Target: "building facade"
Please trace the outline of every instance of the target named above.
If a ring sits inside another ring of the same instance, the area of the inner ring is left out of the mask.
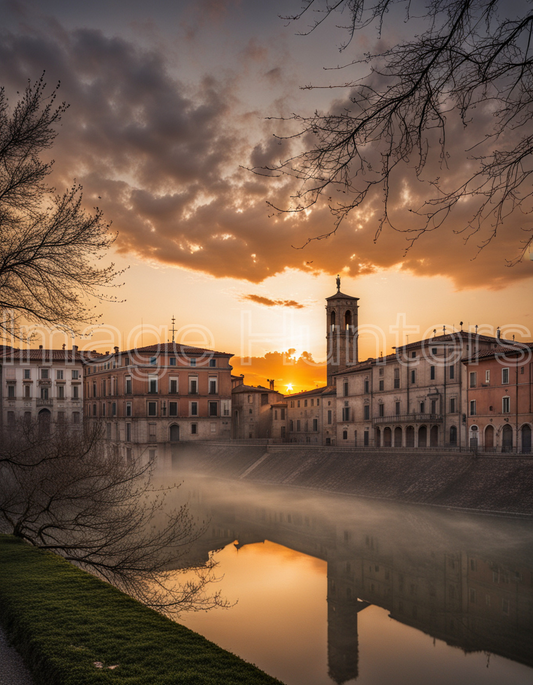
[[[286,396],[287,408],[287,437],[289,442],[320,445],[334,445],[336,440],[336,414],[335,387],[326,387]]]
[[[467,377],[467,417],[469,446],[473,449],[485,452],[513,453],[532,454],[533,406],[533,344],[508,344],[480,352],[467,358],[463,362]]]
[[[104,424],[106,441],[110,449],[124,455],[125,459],[148,457],[156,459],[162,468],[169,468],[179,457],[179,443],[184,441],[229,439],[231,435],[231,354],[172,343],[166,343],[125,351],[115,348],[114,353],[87,364],[85,380],[85,415],[88,420],[98,420]]]
[[[283,441],[285,437],[285,413],[284,398],[282,394],[274,390],[272,382],[270,389],[262,386],[249,386],[242,383],[233,388],[232,394],[232,438],[239,440],[272,439]]]
[[[11,429],[20,421],[38,422],[42,430],[48,432],[57,426],[80,426],[83,418],[83,397],[84,357],[75,346],[69,350],[64,347],[60,350],[37,348],[19,349],[3,345],[0,349],[0,427]]]
[[[467,372],[460,360],[465,356],[496,348],[500,341],[496,338],[461,331],[432,337],[397,348],[395,354],[362,362],[335,375],[337,412],[337,444],[356,447],[399,448],[418,448],[441,447],[460,448],[468,446],[467,411]]]

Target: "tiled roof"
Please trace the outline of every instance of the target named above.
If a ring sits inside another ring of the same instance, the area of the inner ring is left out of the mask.
[[[7,363],[14,361],[28,362],[35,361],[47,362],[56,361],[72,362],[73,361],[83,361],[88,353],[77,350],[65,349],[29,348],[24,349],[12,348],[3,345],[0,349],[0,362]]]
[[[460,360],[464,363],[481,359],[486,359],[499,356],[500,357],[518,356],[525,355],[530,358],[533,348],[533,342],[522,343],[514,342],[510,342],[509,344],[499,345],[495,348],[478,350],[479,351],[465,357]]]
[[[326,394],[332,394],[331,392],[327,392],[333,389],[333,393],[335,390],[333,386],[321,386],[323,387],[316,388],[312,390],[299,392],[301,393],[288,394],[284,396],[286,400],[291,399],[298,399],[304,397],[311,397],[320,396]]]
[[[336,299],[342,299],[359,300],[359,298],[344,294],[339,291],[333,295],[325,299],[328,301]]]
[[[166,343],[159,343],[129,350],[121,352],[147,354],[154,353],[169,353],[189,355],[201,355],[206,354],[221,355],[230,357],[234,354],[212,350],[205,348],[184,345],[174,342],[168,342]]]

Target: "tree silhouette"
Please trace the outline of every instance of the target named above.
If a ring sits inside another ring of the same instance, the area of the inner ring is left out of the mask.
[[[56,106],[57,87],[49,97],[45,95],[46,84],[42,78],[34,84],[29,83],[14,109],[10,112],[5,90],[0,88],[0,333],[21,337],[17,332],[17,324],[21,319],[75,331],[83,324],[94,320],[94,309],[87,297],[103,298],[102,288],[111,287],[117,274],[113,264],[103,267],[97,262],[108,250],[115,239],[98,208],[92,215],[83,210],[81,186],[75,185],[59,195],[46,182],[54,163],[41,161],[41,154],[52,146],[57,134],[55,128],[68,107],[64,102]]]
[[[532,213],[533,207],[531,176],[533,169],[533,134],[531,127],[533,108],[533,70],[532,37],[533,15],[525,2],[520,16],[515,15],[516,8],[498,0],[429,0],[425,4],[404,0],[305,0],[301,12],[285,19],[302,22],[308,16],[314,17],[305,34],[315,31],[327,20],[341,16],[348,37],[340,49],[346,54],[356,49],[357,32],[374,25],[380,39],[383,32],[414,24],[418,34],[381,51],[358,56],[338,68],[340,74],[367,65],[367,75],[325,87],[345,89],[346,97],[336,102],[328,112],[289,117],[297,124],[297,133],[290,135],[297,150],[293,156],[277,165],[254,171],[271,175],[287,174],[298,181],[291,208],[274,207],[280,211],[306,211],[320,200],[327,202],[334,218],[333,229],[311,239],[328,238],[354,209],[380,196],[382,211],[375,238],[387,227],[407,231],[408,249],[422,234],[440,228],[446,220],[457,216],[456,232],[463,232],[466,239],[477,233],[479,249],[491,242],[512,212]],[[425,185],[419,205],[410,204],[411,225],[400,229],[395,223],[393,193],[408,172]],[[526,217],[518,255],[509,262],[519,261],[533,241],[530,219]],[[450,148],[460,140],[464,144],[461,165],[450,169]],[[463,218],[466,200],[468,204],[468,218]]]

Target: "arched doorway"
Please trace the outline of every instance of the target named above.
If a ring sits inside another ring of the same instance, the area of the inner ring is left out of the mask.
[[[409,447],[414,447],[415,445],[415,431],[413,426],[408,426],[406,429],[406,446]]]
[[[450,428],[449,434],[449,438],[450,446],[456,446],[457,444],[457,427],[453,425]]]
[[[439,436],[439,430],[438,426],[435,425],[431,427],[430,434],[430,446],[434,447],[438,446]]]
[[[503,426],[502,433],[502,452],[506,453],[507,452],[512,452],[513,446],[513,434],[512,427],[507,424]]]
[[[425,426],[420,426],[418,432],[418,447],[426,447],[427,445],[427,427]]]
[[[494,448],[494,428],[492,425],[488,425],[485,430],[484,441],[484,447],[485,451],[492,451]]]
[[[531,453],[531,446],[532,448],[531,439],[531,428],[528,424],[524,424],[521,429],[521,453]]]
[[[394,446],[397,447],[402,447],[402,428],[398,426],[394,428]]]
[[[390,427],[386,427],[383,432],[383,446],[386,447],[391,447],[392,443],[392,432]]]
[[[46,435],[50,434],[51,412],[47,409],[41,409],[38,415],[38,419],[39,431],[42,434]]]
[[[376,428],[375,431],[375,443],[376,447],[381,447],[381,433],[380,428]]]
[[[170,442],[178,442],[179,440],[179,426],[175,424],[174,424],[170,426],[169,436]]]

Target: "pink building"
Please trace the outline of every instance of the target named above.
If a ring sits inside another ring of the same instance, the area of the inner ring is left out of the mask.
[[[111,449],[124,455],[126,459],[145,455],[157,459],[160,466],[170,469],[179,459],[179,443],[185,441],[229,439],[231,435],[231,391],[232,385],[230,359],[232,354],[173,343],[164,343],[121,352],[117,346],[113,353],[88,364],[85,379],[85,413],[87,418],[104,422],[106,439]]]
[[[511,343],[500,345],[495,349],[484,350],[463,360],[467,373],[467,404],[469,445],[481,451],[530,454],[532,450],[531,436],[533,425],[533,343],[522,344]]]

